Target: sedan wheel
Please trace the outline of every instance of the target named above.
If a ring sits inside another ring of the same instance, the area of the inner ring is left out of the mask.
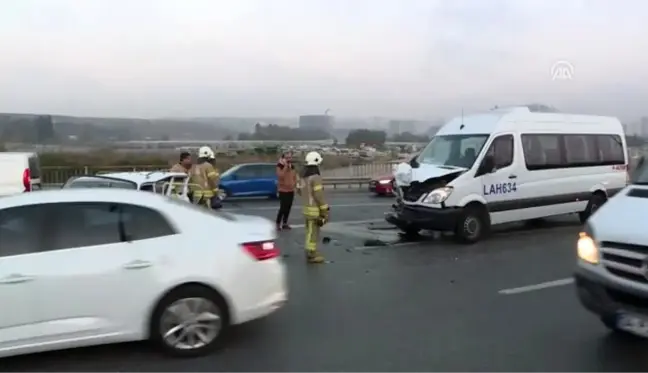
[[[191,350],[203,348],[214,342],[220,333],[222,326],[221,310],[210,300],[203,298],[184,298],[176,301],[166,308],[162,315],[160,326],[160,332],[164,341],[169,347],[180,350]]]
[[[172,356],[185,357],[192,357],[204,355],[218,348],[224,340],[229,329],[229,316],[226,303],[219,294],[210,289],[200,286],[189,285],[178,289],[165,296],[158,304],[151,318],[150,331],[150,340],[160,347],[163,352]]]

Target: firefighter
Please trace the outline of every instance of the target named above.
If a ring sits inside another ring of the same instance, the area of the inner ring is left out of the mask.
[[[215,183],[216,187],[213,191],[213,196],[211,203],[212,209],[218,209],[222,208],[222,202],[220,196],[220,192],[218,186],[220,183],[220,173],[215,163],[216,159],[213,151],[208,161],[213,167],[216,174],[216,178]]]
[[[190,169],[190,184],[191,192],[193,196],[192,201],[195,204],[211,209],[211,200],[214,196],[214,191],[216,191],[218,187],[217,181],[218,179],[218,175],[209,161],[212,158],[214,158],[214,152],[209,146],[204,146],[199,149],[197,163]]]
[[[306,236],[305,241],[305,247],[308,263],[324,263],[325,259],[320,254],[317,249],[320,228],[329,221],[329,208],[324,199],[322,178],[321,177],[319,167],[322,161],[321,155],[316,152],[309,152],[305,158],[305,164],[302,178],[298,192],[303,197],[303,211],[305,219]]]

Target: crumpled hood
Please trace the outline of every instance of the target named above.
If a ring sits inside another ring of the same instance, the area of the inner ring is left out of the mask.
[[[450,174],[465,171],[465,169],[455,168],[457,169],[448,169],[428,164],[419,164],[419,168],[412,168],[410,164],[406,163],[400,163],[394,167],[393,173],[396,185],[400,187],[410,185],[410,183],[414,181],[423,182],[431,178],[435,178],[444,176]]]

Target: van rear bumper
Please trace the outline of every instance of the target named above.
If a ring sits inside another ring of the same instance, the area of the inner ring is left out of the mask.
[[[462,208],[429,208],[421,206],[410,206],[402,204],[394,206],[394,211],[386,214],[385,219],[388,223],[392,224],[403,230],[415,228],[427,230],[442,231],[454,231],[462,212]]]

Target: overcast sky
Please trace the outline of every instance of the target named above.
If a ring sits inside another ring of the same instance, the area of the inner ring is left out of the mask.
[[[410,118],[453,116],[464,107],[466,111],[487,109],[491,106],[536,102],[553,105],[564,111],[610,114],[631,120],[648,113],[648,1],[633,0],[257,0],[0,0],[0,111],[103,116],[292,116],[308,113],[323,113],[328,107],[336,116],[384,116]],[[562,60],[560,73],[573,68],[571,80],[552,80],[552,65]]]

